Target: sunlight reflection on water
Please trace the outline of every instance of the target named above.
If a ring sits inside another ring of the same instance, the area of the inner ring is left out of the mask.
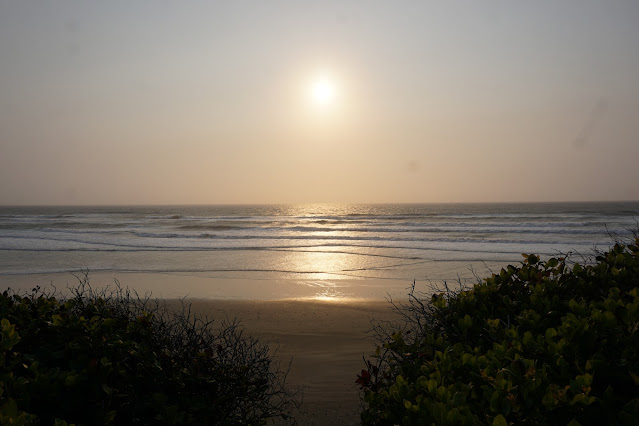
[[[61,287],[74,280],[72,272],[91,270],[92,283],[113,283],[114,278],[137,290],[164,297],[194,296],[208,298],[274,300],[311,297],[326,300],[350,298],[383,299],[390,294],[406,295],[407,289],[415,279],[420,288],[430,282],[469,280],[489,275],[507,265],[520,263],[522,252],[549,256],[568,251],[589,253],[593,246],[606,247],[610,242],[605,230],[619,231],[633,226],[639,207],[637,203],[544,203],[536,204],[413,205],[179,206],[120,207],[11,207],[0,209],[0,285],[30,288],[54,282]]]
[[[366,266],[364,260],[364,256],[357,256],[350,253],[338,251],[326,252],[328,251],[298,251],[286,255],[283,260],[284,269],[297,273],[304,273],[306,278],[314,280],[328,280],[338,278],[349,278],[355,275]]]

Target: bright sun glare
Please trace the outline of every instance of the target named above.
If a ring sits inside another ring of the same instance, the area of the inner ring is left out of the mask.
[[[335,96],[335,87],[332,81],[326,77],[322,77],[317,79],[313,84],[311,90],[311,94],[313,99],[317,104],[324,105],[331,104]]]

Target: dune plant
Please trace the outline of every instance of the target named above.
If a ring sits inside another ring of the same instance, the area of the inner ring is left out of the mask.
[[[121,288],[93,291],[86,278],[66,298],[37,288],[24,296],[6,290],[0,297],[0,313],[2,332],[0,347],[0,424],[93,424],[97,425],[166,424],[264,424],[271,419],[290,420],[290,413],[295,404],[294,395],[285,388],[286,372],[280,371],[273,355],[267,346],[244,334],[236,321],[226,321],[217,326],[207,319],[194,315],[184,302],[178,310],[168,309],[161,301],[137,295]]]
[[[405,320],[401,325],[378,324],[379,347],[357,379],[362,389],[365,408],[361,416],[365,425],[482,424],[501,426],[511,424],[531,425],[550,424],[590,425],[639,424],[639,237],[627,243],[618,242],[609,251],[599,253],[591,262],[573,263],[567,256],[555,257],[542,261],[538,256],[525,254],[521,265],[507,267],[469,288],[444,286],[430,296],[412,291],[406,304],[394,304]]]

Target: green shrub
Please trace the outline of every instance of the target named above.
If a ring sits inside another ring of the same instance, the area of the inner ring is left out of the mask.
[[[278,371],[268,347],[251,338],[244,336],[236,321],[228,322],[214,329],[211,322],[191,314],[189,306],[183,304],[179,312],[168,310],[160,301],[134,296],[121,289],[96,293],[85,281],[67,298],[55,297],[37,288],[27,295],[18,295],[6,290],[0,297],[2,340],[0,344],[0,424],[86,424],[262,424],[275,417],[287,417],[293,402],[292,396],[284,387],[285,373]]]
[[[389,424],[419,425],[428,424],[477,424],[508,425],[569,424],[574,425],[639,424],[639,237],[629,244],[618,243],[609,251],[598,255],[595,262],[584,265],[569,262],[565,257],[551,258],[544,262],[534,255],[525,255],[521,266],[509,266],[468,289],[446,290],[434,293],[429,303],[413,290],[409,296],[409,303],[395,306],[407,321],[401,326],[379,325],[377,331],[382,343],[357,380],[363,390],[366,407],[361,417],[366,425]]]

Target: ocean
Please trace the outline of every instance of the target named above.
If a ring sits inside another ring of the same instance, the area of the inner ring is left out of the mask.
[[[55,274],[65,276],[85,270],[92,274],[131,278],[145,275],[170,277],[180,289],[179,283],[190,276],[210,280],[187,289],[192,296],[252,298],[255,288],[266,289],[267,298],[283,298],[299,294],[290,290],[297,285],[316,290],[321,287],[325,294],[358,296],[369,283],[375,283],[374,297],[399,289],[404,290],[411,283],[471,280],[522,260],[521,253],[533,253],[548,257],[567,253],[592,254],[594,248],[607,249],[612,243],[611,235],[628,238],[637,227],[639,202],[600,203],[430,204],[340,205],[336,204],[205,206],[0,207],[0,285],[9,286],[20,277],[47,280]],[[245,282],[253,282],[243,290],[236,288]],[[144,290],[155,291],[151,283]]]

